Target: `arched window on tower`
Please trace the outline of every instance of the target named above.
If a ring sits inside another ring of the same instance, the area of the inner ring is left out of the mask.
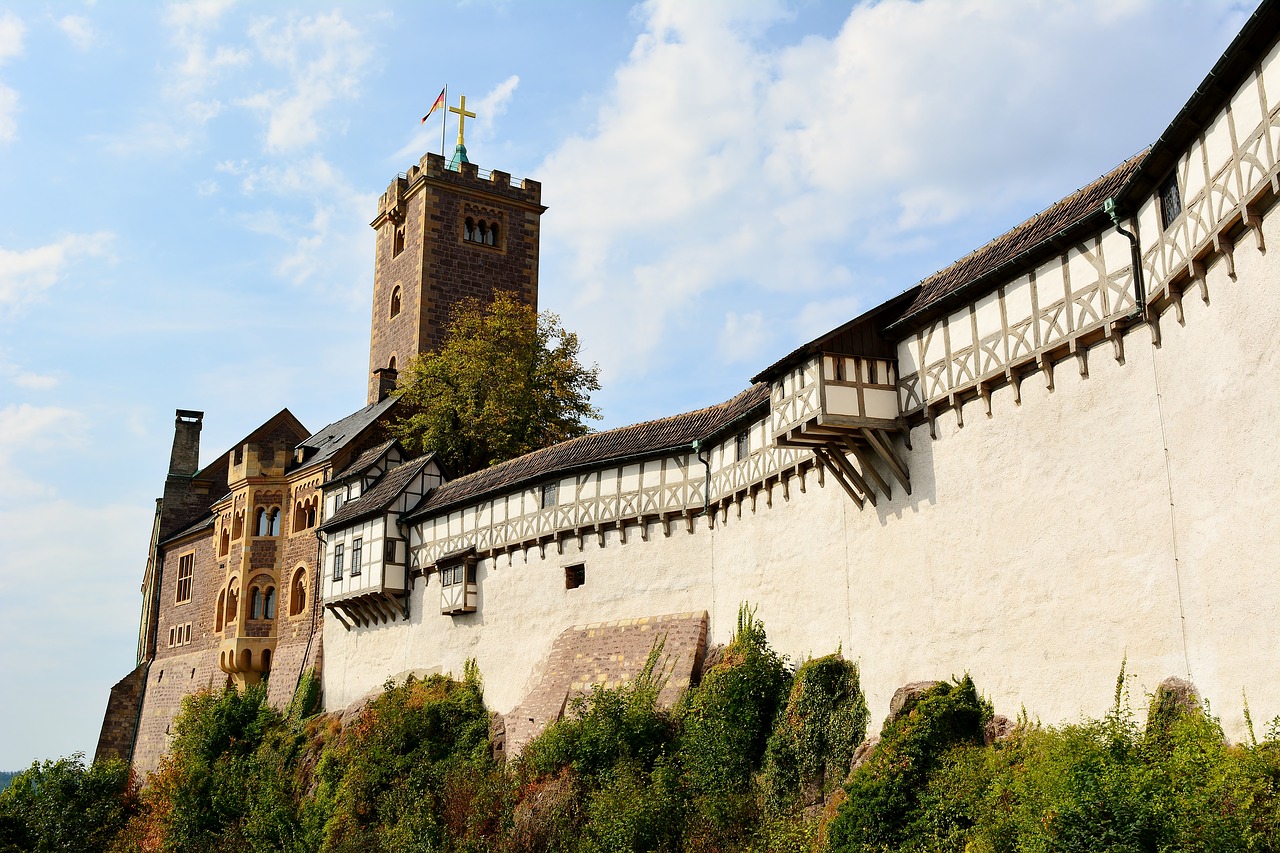
[[[276,614],[276,591],[274,587],[268,587],[264,595],[263,610],[265,619],[274,619]]]
[[[499,233],[499,227],[497,222],[490,224],[485,240],[486,244],[495,247],[498,245]]]
[[[390,302],[390,317],[394,319],[401,311],[401,288],[398,286],[394,286]]]
[[[224,528],[221,537],[219,551],[219,556],[227,556],[229,552],[229,546],[231,539],[229,531]]]
[[[399,225],[394,228],[392,249],[393,257],[398,256],[404,250],[405,240],[405,230],[403,225]]]
[[[244,510],[235,513],[233,518],[232,535],[232,540],[238,540],[243,537],[244,517]]]
[[[313,496],[308,503],[307,512],[307,526],[308,528],[316,526],[317,516],[318,498]]]
[[[268,535],[269,523],[265,508],[259,507],[255,513],[255,536],[264,536]]]
[[[394,355],[390,357],[388,364],[388,368],[393,371],[397,370],[397,360]]]
[[[238,614],[238,588],[234,580],[229,587],[227,593],[225,615],[225,622],[230,623],[236,621]]]
[[[222,631],[224,626],[224,618],[226,602],[226,591],[225,589],[220,592],[218,599],[217,608],[215,616],[215,631]]]
[[[295,571],[290,589],[290,598],[289,615],[294,616],[300,615],[304,611],[306,604],[306,569],[301,567]]]
[[[475,223],[473,219],[469,217],[465,219],[464,226],[464,240],[471,242],[477,241],[477,233]]]
[[[270,510],[269,519],[269,536],[279,536],[280,532],[280,508],[274,508]]]
[[[250,589],[250,609],[249,618],[255,620],[263,618],[263,597],[259,588],[255,586]]]

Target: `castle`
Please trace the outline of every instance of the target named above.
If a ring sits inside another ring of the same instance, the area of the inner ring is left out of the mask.
[[[631,677],[656,639],[666,639],[669,701],[698,671],[704,649],[729,637],[742,601],[756,605],[775,647],[797,660],[837,649],[858,658],[873,717],[882,714],[898,684],[968,672],[1001,710],[1023,707],[1050,723],[1104,710],[1123,660],[1138,692],[1173,674],[1189,677],[1212,702],[1231,737],[1244,735],[1243,696],[1258,719],[1280,714],[1280,535],[1277,427],[1280,422],[1280,216],[1280,1],[1266,1],[1151,148],[931,277],[763,368],[740,395],[709,408],[579,438],[452,480],[430,456],[411,460],[389,434],[398,364],[437,345],[453,302],[508,289],[536,306],[541,186],[465,162],[430,155],[393,182],[378,203],[368,406],[312,434],[285,409],[200,468],[200,412],[178,410],[169,473],[157,508],[145,578],[136,668],[111,690],[97,755],[124,755],[148,773],[165,751],[182,696],[201,688],[268,679],[268,700],[284,705],[307,667],[320,670],[326,709],[341,712],[404,673],[456,672],[475,659],[511,752],[562,712],[573,693]]]

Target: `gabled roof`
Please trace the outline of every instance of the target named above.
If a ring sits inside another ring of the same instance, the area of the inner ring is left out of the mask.
[[[377,514],[386,510],[412,481],[433,460],[434,454],[428,454],[405,462],[389,470],[368,490],[359,497],[344,504],[338,512],[321,526],[321,530],[332,530]]]
[[[680,448],[686,448],[696,439],[710,439],[768,407],[769,386],[757,384],[724,403],[691,412],[574,438],[445,483],[430,493],[406,515],[406,520],[427,517],[464,502],[473,502],[493,493],[510,490],[521,485],[620,460],[651,457]]]
[[[358,475],[376,463],[393,445],[399,446],[397,439],[390,439],[366,450],[341,472],[333,477],[326,485],[330,485]]]
[[[1118,193],[1135,173],[1146,152],[1141,152],[1096,180],[1031,217],[1009,231],[920,282],[914,299],[899,319],[890,324],[891,329],[952,309],[974,297],[985,287],[1018,275],[1048,257],[1061,252],[1086,232],[1104,227],[1109,220],[1102,208],[1105,201]]]
[[[399,396],[389,396],[378,402],[367,406],[335,422],[330,424],[299,442],[298,447],[303,447],[310,451],[303,462],[295,470],[303,470],[326,462],[357,438],[398,402]]]
[[[209,513],[187,526],[169,535],[158,543],[161,547],[194,534],[213,529],[216,519],[216,515]]]

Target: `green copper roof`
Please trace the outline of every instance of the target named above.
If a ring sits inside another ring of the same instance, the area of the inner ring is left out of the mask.
[[[448,170],[455,171],[459,171],[461,163],[470,163],[467,156],[465,145],[457,144],[454,154],[447,167]]]

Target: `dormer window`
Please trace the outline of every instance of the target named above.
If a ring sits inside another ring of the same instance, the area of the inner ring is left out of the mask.
[[[1158,193],[1158,202],[1161,216],[1162,228],[1167,229],[1182,212],[1181,198],[1176,173],[1171,173],[1160,185]]]

